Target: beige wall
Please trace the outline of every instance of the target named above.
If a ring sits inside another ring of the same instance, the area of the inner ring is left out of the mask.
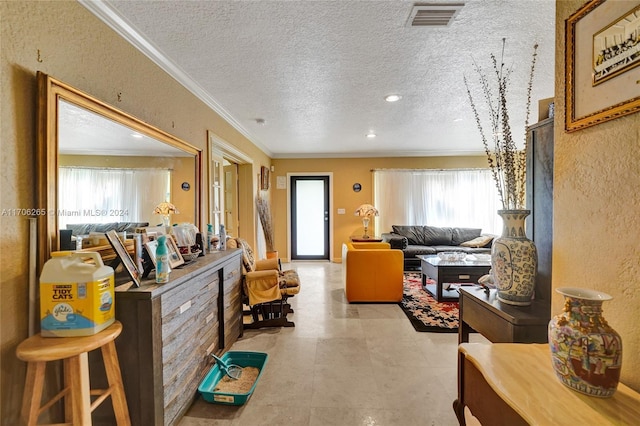
[[[202,149],[206,159],[206,131],[211,130],[254,159],[253,166],[241,168],[240,177],[251,184],[240,188],[243,234],[255,239],[250,224],[255,225],[253,198],[257,191],[257,177],[261,165],[270,166],[271,160],[218,116],[76,2],[17,2],[0,2],[0,84],[2,96],[0,115],[1,166],[0,171],[0,209],[35,207],[36,71],[40,70],[125,111]],[[633,367],[640,362],[640,335],[635,328],[640,314],[638,230],[640,226],[640,178],[638,174],[640,113],[571,134],[562,132],[564,77],[564,20],[583,4],[583,0],[557,1],[556,127],[554,233],[554,287],[579,286],[604,290],[615,297],[603,307],[609,323],[621,333],[624,345],[623,381],[640,392],[640,371]],[[27,336],[28,222],[24,217],[0,216],[0,381],[0,416],[3,425],[16,425],[25,371],[24,364],[15,358],[15,347]],[[350,212],[363,202],[371,200],[371,169],[400,167],[437,168],[485,166],[482,160],[447,157],[434,159],[343,159],[275,160],[271,185],[275,188],[275,177],[290,172],[333,172],[334,181],[334,208],[346,208],[347,215],[334,215],[334,258],[340,242],[359,230],[360,223]],[[272,189],[277,249],[286,253],[286,191]],[[556,296],[553,301],[553,313],[561,311],[562,300]],[[363,190],[356,194],[350,189],[353,182],[361,182]],[[203,214],[205,218],[207,201],[204,197]],[[203,178],[207,176],[205,160]]]
[[[0,84],[2,96],[0,114],[1,165],[0,170],[0,209],[36,208],[36,103],[37,95],[36,72],[41,71],[122,110],[203,150],[203,164],[201,188],[206,188],[207,129],[212,131],[253,159],[254,163],[242,177],[246,182],[241,193],[240,208],[246,213],[241,217],[248,223],[255,223],[253,197],[258,191],[252,176],[257,173],[261,164],[269,165],[269,158],[209,108],[75,1],[38,2],[34,1],[2,1],[0,5]],[[28,288],[28,221],[26,217],[0,216],[0,367],[0,417],[2,425],[16,425],[25,374],[25,364],[15,357],[16,346],[27,336]],[[251,242],[255,239],[254,227],[245,227],[243,235]],[[203,191],[202,217],[207,217],[207,192]]]
[[[596,289],[611,294],[614,299],[603,304],[604,314],[610,325],[621,334],[623,343],[622,381],[640,392],[640,335],[637,322],[640,315],[640,245],[638,241],[640,219],[640,114],[635,114],[569,134],[564,132],[564,21],[584,4],[584,0],[572,0],[556,2],[556,63],[554,199],[553,272],[553,287],[579,287]],[[552,303],[552,315],[562,311],[563,300],[561,296],[554,292]]]
[[[333,222],[331,228],[333,235],[332,260],[340,262],[342,243],[348,240],[349,236],[363,233],[362,220],[353,214],[359,205],[373,202],[372,179],[372,169],[393,168],[418,168],[429,169],[452,168],[478,168],[487,167],[487,161],[485,156],[473,157],[427,157],[405,158],[351,158],[275,159],[271,162],[275,169],[271,181],[276,246],[281,258],[288,258],[287,211],[287,190],[275,189],[277,176],[287,176],[287,173],[331,173],[333,197],[331,201]],[[362,185],[362,191],[355,193],[351,187],[357,182]],[[388,232],[391,230],[376,230],[372,220],[370,233]],[[338,208],[345,208],[346,214],[337,215]]]

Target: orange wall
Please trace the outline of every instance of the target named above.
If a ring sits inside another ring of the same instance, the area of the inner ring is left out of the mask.
[[[351,235],[362,234],[363,230],[361,219],[354,215],[356,208],[363,203],[371,203],[373,198],[372,185],[372,169],[412,168],[421,169],[474,168],[487,168],[486,156],[454,157],[371,158],[321,158],[299,159],[274,159],[271,164],[275,167],[271,183],[271,194],[276,235],[275,242],[281,258],[289,259],[287,224],[287,191],[283,189],[276,189],[277,176],[287,176],[287,173],[332,173],[333,184],[332,189],[333,196],[331,200],[332,212],[331,230],[333,239],[330,255],[333,261],[340,262],[341,246]],[[390,230],[376,230],[372,220],[370,232],[376,235]],[[363,186],[361,192],[353,192],[352,185],[357,182]],[[337,215],[338,208],[345,208],[346,214]]]

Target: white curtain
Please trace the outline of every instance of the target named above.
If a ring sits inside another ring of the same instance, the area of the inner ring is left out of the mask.
[[[379,211],[379,215],[376,219],[376,229],[378,234],[392,231],[392,225],[421,225],[482,228],[482,233],[500,235],[502,231],[502,222],[497,213],[501,206],[497,190],[490,171],[485,169],[461,170],[423,170],[402,169],[398,170],[374,170],[374,204]]]
[[[60,229],[64,229],[68,223],[148,222],[156,205],[163,201],[170,201],[170,170],[164,169],[109,169],[74,167],[59,167],[59,207],[58,220]]]

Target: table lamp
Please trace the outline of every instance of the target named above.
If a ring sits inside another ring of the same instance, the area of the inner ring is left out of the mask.
[[[367,239],[371,237],[367,234],[369,223],[371,216],[378,216],[378,211],[373,205],[369,204],[363,204],[357,208],[354,215],[362,217],[363,224],[364,230],[364,234],[362,237],[363,239]]]
[[[163,215],[163,226],[170,227],[170,214],[175,214],[179,213],[176,207],[172,204],[168,202],[164,201],[156,206],[153,212],[155,214],[159,214]]]

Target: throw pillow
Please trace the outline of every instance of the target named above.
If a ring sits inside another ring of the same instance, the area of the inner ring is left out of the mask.
[[[460,245],[464,242],[475,238],[481,236],[481,228],[467,228],[457,227],[452,229],[452,245],[456,246]]]
[[[460,246],[467,247],[478,248],[487,246],[494,238],[493,236],[486,235],[482,235],[480,236],[475,238],[471,240],[461,243]]]
[[[254,255],[252,249],[246,240],[240,238],[236,238],[238,245],[242,250],[242,260],[243,266],[246,272],[253,272],[255,269],[255,260]]]

